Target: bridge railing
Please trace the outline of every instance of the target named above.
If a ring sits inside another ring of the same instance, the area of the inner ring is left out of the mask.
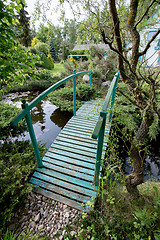
[[[59,81],[47,89],[38,96],[32,101],[28,104],[27,102],[26,104],[26,100],[22,100],[22,111],[11,121],[11,125],[14,126],[18,124],[18,122],[24,118],[25,118],[27,125],[29,133],[31,139],[38,165],[38,167],[43,167],[43,166],[39,151],[38,146],[35,135],[32,123],[30,112],[30,110],[34,107],[44,98],[50,93],[68,81],[72,79],[73,81],[73,114],[75,117],[76,113],[76,77],[84,74],[89,73],[90,75],[90,87],[92,83],[92,70],[88,71],[84,71],[76,73],[76,71],[74,70],[72,75],[69,76]]]
[[[92,138],[97,139],[98,137],[97,150],[96,156],[95,175],[95,186],[98,186],[100,169],[101,164],[102,152],[104,139],[106,122],[106,118],[108,115],[110,124],[112,117],[112,112],[114,101],[116,89],[118,82],[119,76],[119,72],[117,72],[114,77],[109,88],[101,111],[99,115],[99,118],[92,134]]]

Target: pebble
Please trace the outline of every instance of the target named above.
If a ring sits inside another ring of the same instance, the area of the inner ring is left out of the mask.
[[[23,228],[24,234],[26,234],[32,230],[32,234],[36,234],[40,231],[51,240],[62,240],[64,239],[64,235],[66,231],[65,228],[67,224],[72,224],[73,221],[77,216],[79,212],[75,209],[68,206],[68,205],[64,204],[43,196],[39,194],[31,193],[27,198],[27,200],[25,206],[26,211],[23,213],[21,213],[21,217],[16,228],[17,231],[21,232]],[[10,229],[13,229],[15,225],[10,224]],[[17,216],[17,213],[15,213],[15,216]]]

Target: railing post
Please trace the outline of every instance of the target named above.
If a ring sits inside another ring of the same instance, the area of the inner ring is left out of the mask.
[[[73,116],[76,116],[76,76],[73,76]],[[73,74],[76,74],[76,70],[75,71],[74,69]]]
[[[35,155],[37,160],[38,167],[43,167],[42,161],[40,155],[37,142],[36,139],[33,127],[31,118],[29,109],[28,109],[28,106],[28,105],[25,100],[22,100],[22,109],[24,109],[28,110],[26,116],[25,117],[27,124],[28,129],[32,143],[34,150]]]
[[[104,136],[106,121],[106,116],[107,112],[100,112],[100,115],[103,119],[102,127],[101,127],[98,139],[97,150],[96,158],[95,173],[95,186],[98,186],[99,179],[99,175],[101,162],[102,152],[103,146]]]
[[[91,69],[90,74],[90,87],[92,83],[92,73],[93,73]]]
[[[119,72],[114,76],[116,76],[116,80],[114,88],[112,93],[111,104],[111,109],[110,107],[111,111],[110,109],[109,122],[110,122],[112,118],[113,111],[113,107],[115,98],[116,88],[118,84],[119,76]]]

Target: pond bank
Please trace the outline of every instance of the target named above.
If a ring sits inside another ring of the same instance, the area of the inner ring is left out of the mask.
[[[58,107],[46,100],[43,100],[37,104],[31,111],[31,116],[34,129],[37,141],[41,141],[41,143],[46,143],[46,148],[49,148],[52,142],[54,141],[61,130],[65,125],[71,117],[71,114],[64,112],[60,111],[59,107]],[[8,94],[3,97],[3,101],[6,103],[15,105],[16,107],[21,108],[21,102],[24,98],[27,102],[31,102],[34,98],[40,94],[39,92],[33,92],[27,91],[29,92],[12,93]],[[13,138],[14,142],[17,138],[18,141],[30,139],[28,131],[25,131],[17,137]],[[9,139],[11,140],[10,136]]]

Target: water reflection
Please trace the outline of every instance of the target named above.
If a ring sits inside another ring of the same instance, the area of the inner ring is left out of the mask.
[[[60,109],[46,100],[43,100],[37,104],[31,111],[31,117],[36,137],[37,141],[41,141],[41,143],[46,143],[46,147],[49,148],[52,142],[54,141],[61,130],[65,125],[68,121],[70,119],[71,115],[67,115],[66,113],[60,111]],[[3,99],[4,102],[11,104],[13,104],[18,107],[21,108],[21,102],[24,98],[27,102],[31,102],[38,94],[39,96],[39,92],[28,92],[24,93],[14,93],[6,95]],[[29,134],[26,130],[24,133],[19,136],[17,140],[26,140],[30,139]],[[14,138],[14,140],[17,139],[17,138]]]

